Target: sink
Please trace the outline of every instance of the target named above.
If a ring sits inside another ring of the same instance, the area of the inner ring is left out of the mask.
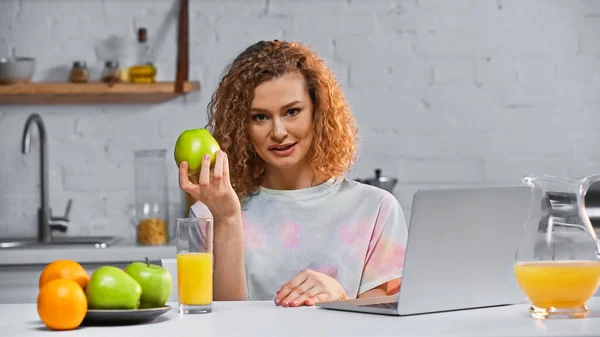
[[[40,242],[34,239],[0,239],[0,248],[37,248],[53,246],[90,246],[96,248],[105,248],[119,241],[119,238],[114,236],[67,236],[54,238],[53,241],[46,243]]]

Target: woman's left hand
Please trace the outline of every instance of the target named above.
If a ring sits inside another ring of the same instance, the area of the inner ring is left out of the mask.
[[[297,274],[294,278],[287,283],[281,286],[280,290],[277,291],[277,295],[274,302],[285,307],[289,306],[314,305],[318,302],[349,299],[339,282],[335,279],[326,274],[306,269]]]

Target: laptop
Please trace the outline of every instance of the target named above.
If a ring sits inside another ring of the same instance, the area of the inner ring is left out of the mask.
[[[397,295],[382,297],[325,302],[317,303],[319,308],[348,311],[402,316],[527,303],[527,299],[517,285],[513,270],[515,253],[520,243],[532,201],[532,196],[529,186],[459,188],[420,190],[414,195],[400,291]]]

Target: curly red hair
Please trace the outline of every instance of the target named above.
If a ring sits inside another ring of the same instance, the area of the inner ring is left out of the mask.
[[[314,114],[313,124],[314,130],[314,137],[311,148],[307,154],[317,177],[326,178],[342,176],[353,165],[357,150],[357,126],[339,84],[331,70],[310,48],[301,43],[273,40],[275,41],[260,41],[248,47],[226,68],[226,72],[221,80],[208,105],[208,128],[219,143],[222,150],[228,154],[232,186],[241,200],[259,187],[264,169],[264,162],[252,148],[247,129],[249,108],[254,97],[254,89],[263,82],[271,80],[292,71],[299,71],[305,78],[313,104]]]

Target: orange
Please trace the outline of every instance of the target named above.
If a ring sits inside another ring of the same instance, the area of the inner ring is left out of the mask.
[[[39,284],[40,289],[47,283],[52,280],[59,279],[71,279],[77,282],[82,288],[86,287],[89,281],[89,277],[86,271],[78,262],[71,260],[56,260],[46,266],[40,275]]]
[[[86,296],[81,286],[75,281],[71,279],[55,279],[45,284],[39,292],[37,299],[37,312],[42,322],[49,328],[53,330],[67,330],[76,329],[82,322],[86,315],[88,305]]]

